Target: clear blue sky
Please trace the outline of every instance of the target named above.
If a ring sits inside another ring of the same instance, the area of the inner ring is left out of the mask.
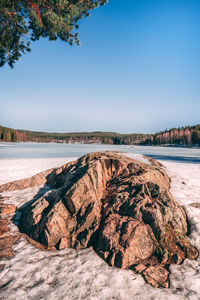
[[[81,46],[70,46],[60,41],[52,42],[41,40],[32,44],[32,52],[22,57],[13,70],[6,66],[0,69],[0,125],[14,128],[54,132],[89,131],[99,130],[126,133],[138,132],[151,133],[175,127],[200,123],[200,0],[110,0],[108,4],[93,11],[91,16],[81,22],[80,31]]]

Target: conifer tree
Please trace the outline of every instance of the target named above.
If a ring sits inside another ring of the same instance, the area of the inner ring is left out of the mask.
[[[7,63],[12,67],[17,60],[25,53],[31,51],[30,46],[30,42],[35,41],[42,37],[51,40],[55,40],[60,39],[70,44],[80,44],[78,36],[78,30],[79,26],[78,22],[81,18],[89,16],[91,10],[100,5],[104,5],[108,0],[0,0],[0,67]]]

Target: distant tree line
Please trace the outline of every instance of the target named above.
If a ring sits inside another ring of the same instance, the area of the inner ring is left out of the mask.
[[[7,142],[16,142],[17,140],[17,135],[16,130],[9,128],[5,128],[7,127],[0,126],[0,140]]]
[[[146,139],[143,144],[158,145],[172,145],[193,146],[200,146],[200,125],[197,125],[193,126],[189,126],[176,128],[172,128],[172,129],[157,133],[149,138]]]
[[[114,145],[133,145],[137,144],[142,145],[165,145],[200,146],[200,125],[196,125],[194,126],[188,126],[179,128],[175,128],[154,134],[121,134],[113,132],[95,132],[87,133],[89,132],[75,133],[56,133],[36,132],[32,131],[16,130],[0,126],[0,141],[9,142],[46,142],[69,143],[84,143],[88,144],[93,143],[98,143]]]
[[[143,134],[120,134],[112,132],[95,132],[87,133],[89,132],[77,133],[49,133],[41,132],[25,131],[26,137],[27,137],[27,141],[46,142],[75,143],[96,143],[121,145],[140,144],[142,140],[143,142],[151,135]]]

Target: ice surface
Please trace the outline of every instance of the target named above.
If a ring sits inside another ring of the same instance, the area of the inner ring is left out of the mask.
[[[0,299],[14,300],[39,299],[58,300],[62,299],[71,300],[79,299],[94,300],[150,300],[180,300],[185,299],[195,300],[200,299],[200,258],[195,261],[186,260],[181,266],[173,265],[170,267],[171,273],[170,280],[171,284],[170,289],[156,289],[146,284],[140,275],[136,275],[131,271],[117,269],[109,267],[91,248],[79,251],[71,249],[67,249],[59,251],[41,251],[31,245],[22,237],[19,242],[14,246],[15,253],[15,257],[9,260],[3,260],[5,267],[0,274],[0,286],[4,286],[1,290]],[[183,206],[187,212],[191,225],[191,232],[189,239],[199,250],[200,246],[200,209],[189,206],[191,202],[200,203],[200,164],[186,164],[162,161],[166,169],[172,180],[171,185],[171,191],[176,200]],[[66,159],[36,159],[32,160],[8,160],[4,163],[0,163],[1,182],[6,182],[11,180],[29,176],[42,170],[58,166],[66,162]],[[34,195],[38,192],[38,188],[30,188],[25,190],[3,193],[10,196],[7,202],[20,206],[33,198]],[[17,232],[17,227],[12,223],[11,228],[13,232]]]

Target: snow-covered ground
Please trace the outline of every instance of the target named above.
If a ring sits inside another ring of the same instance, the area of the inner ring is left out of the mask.
[[[54,167],[59,167],[68,162],[74,160],[74,158],[64,157],[66,158],[49,158],[27,159],[18,159],[0,160],[0,185],[5,183],[8,182],[24,178],[35,175],[35,174]]]
[[[30,245],[25,239],[21,239],[14,247],[15,255],[12,259],[0,262],[5,264],[5,268],[0,272],[0,286],[2,286],[0,294],[0,299],[14,300],[45,299],[51,300],[59,299],[70,300],[74,299],[95,300],[118,300],[145,300],[149,299],[168,300],[177,300],[188,299],[195,300],[200,299],[200,258],[195,261],[186,260],[181,266],[173,265],[170,268],[171,272],[170,279],[171,284],[169,289],[156,289],[146,284],[140,275],[136,275],[131,271],[117,269],[109,267],[91,248],[79,251],[71,249],[50,252],[48,251],[41,251]],[[194,164],[178,163],[167,161],[161,161],[166,167],[167,172],[172,179],[171,186],[171,191],[174,196],[175,200],[185,207],[187,213],[192,226],[189,238],[196,247],[200,250],[200,209],[190,206],[191,202],[200,203],[200,164]],[[30,176],[42,170],[61,165],[72,159],[68,158],[58,158],[54,159],[38,159],[0,160],[0,184],[13,180]],[[20,206],[33,198],[39,189],[31,188],[22,191],[8,192],[3,194],[10,197],[8,202]],[[12,231],[17,231],[16,225],[11,225]]]

